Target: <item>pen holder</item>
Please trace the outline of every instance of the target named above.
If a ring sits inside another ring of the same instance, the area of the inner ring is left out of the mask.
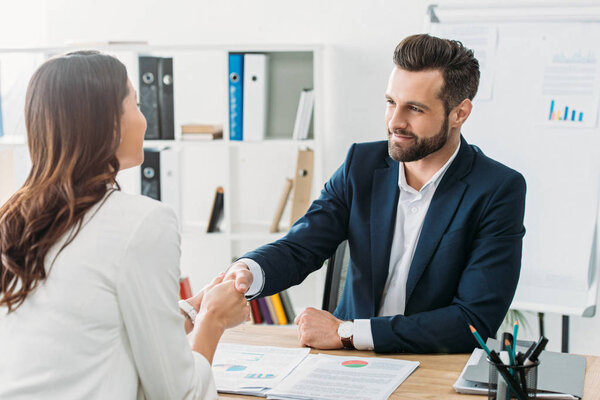
[[[518,365],[509,365],[493,362],[488,357],[489,371],[488,400],[506,400],[523,398],[523,400],[528,399],[535,399],[537,390],[537,379],[539,360],[533,364],[528,366]],[[500,370],[506,371],[512,377],[513,383],[519,386],[525,396],[520,396],[511,389],[511,385],[507,383]]]

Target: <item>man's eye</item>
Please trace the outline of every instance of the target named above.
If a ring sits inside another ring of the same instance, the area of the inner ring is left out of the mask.
[[[395,104],[393,100],[389,99],[386,99],[386,103],[391,105]]]
[[[418,108],[414,106],[410,106],[410,110],[413,111],[417,112],[421,112],[423,111]]]

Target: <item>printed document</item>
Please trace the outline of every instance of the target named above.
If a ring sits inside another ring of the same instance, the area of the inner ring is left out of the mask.
[[[267,393],[267,399],[280,400],[292,399],[337,400],[347,399],[360,400],[368,400],[387,399],[404,380],[419,366],[419,362],[380,358],[345,357],[320,354],[318,355],[310,355],[286,378],[276,387]]]
[[[227,343],[220,343],[215,354],[212,367],[216,385],[219,392],[261,396],[265,396],[266,391],[274,387],[298,365],[310,352],[310,348],[290,348],[263,346],[242,345]]]

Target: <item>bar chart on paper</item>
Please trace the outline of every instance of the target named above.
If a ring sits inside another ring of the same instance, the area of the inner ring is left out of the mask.
[[[583,111],[579,111],[572,107],[571,108],[567,105],[563,107],[556,104],[555,100],[553,98],[550,103],[548,118],[549,121],[567,121],[574,122],[583,123],[584,119],[584,115]]]
[[[548,60],[544,68],[542,80],[541,97],[538,103],[540,111],[538,115],[539,121],[544,125],[554,127],[583,128],[594,128],[597,123],[597,115],[599,103],[600,87],[600,82],[598,78],[600,71],[600,64],[594,52],[590,50],[563,49],[559,51],[551,51],[548,55]]]

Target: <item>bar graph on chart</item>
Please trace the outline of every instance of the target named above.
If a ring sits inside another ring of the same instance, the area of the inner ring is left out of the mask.
[[[579,111],[574,108],[567,106],[569,105],[561,106],[557,105],[556,101],[553,98],[550,102],[548,118],[549,121],[567,121],[584,123],[584,115],[583,111]]]

